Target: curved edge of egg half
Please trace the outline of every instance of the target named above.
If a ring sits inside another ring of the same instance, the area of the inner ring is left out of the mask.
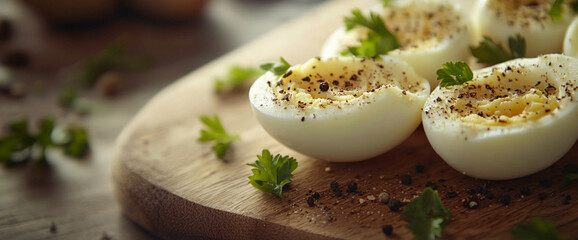
[[[537,23],[531,15],[528,19],[523,19],[509,20],[507,16],[515,16],[511,13],[504,14],[498,12],[494,9],[488,7],[490,0],[479,0],[474,9],[473,19],[475,30],[475,46],[485,36],[489,37],[496,42],[501,43],[506,49],[508,45],[508,38],[519,34],[525,38],[526,44],[526,57],[532,58],[543,54],[562,53],[564,37],[567,29],[575,15],[571,9],[566,5],[564,5],[563,13],[560,19],[553,20],[549,17],[544,21]],[[550,6],[552,3],[542,3]],[[509,2],[507,1],[496,1],[499,2]]]
[[[382,76],[390,75],[391,83],[371,90],[366,88],[358,96],[345,101],[338,101],[322,106],[304,108],[278,99],[271,84],[281,80],[269,71],[255,81],[249,91],[249,96],[256,118],[268,134],[287,147],[307,156],[332,162],[350,162],[366,160],[386,152],[401,143],[414,132],[421,122],[421,110],[430,92],[430,86],[426,79],[420,77],[406,62],[390,56],[384,56],[378,59],[370,58],[342,57],[314,58],[301,65],[293,66],[287,71],[292,73],[289,77],[297,81],[314,70],[325,72],[324,78],[331,73],[336,77],[340,75],[348,76],[353,72],[363,69],[363,76],[357,80],[363,83],[375,83],[384,81]],[[294,94],[298,91],[307,94],[303,88],[289,93]],[[401,87],[400,82],[414,91]],[[313,76],[311,82],[317,81]]]
[[[563,53],[568,56],[577,57],[578,57],[578,16],[574,18],[574,19],[567,29],[564,40],[563,49]]]
[[[383,16],[389,16],[400,9],[412,11],[419,11],[423,13],[417,21],[425,21],[428,17],[427,13],[441,6],[450,7],[455,16],[459,18],[459,29],[453,31],[453,33],[444,37],[442,41],[434,47],[417,49],[404,46],[402,48],[391,51],[387,54],[401,59],[409,63],[419,75],[427,79],[433,88],[439,84],[437,77],[436,72],[445,62],[456,61],[468,61],[470,56],[469,46],[473,36],[472,31],[473,26],[469,16],[465,15],[466,10],[462,9],[460,5],[450,1],[434,0],[425,0],[421,1],[413,0],[398,0],[391,2],[388,8],[384,8],[380,5],[366,10],[364,13],[367,17],[370,11],[380,14],[384,18]],[[349,46],[358,46],[360,39],[365,38],[366,31],[359,31],[359,28],[346,31],[345,27],[340,27],[328,37],[322,47],[321,52],[321,57],[338,56]],[[393,24],[385,19],[384,22],[390,31],[395,34],[392,29]],[[399,21],[405,21],[408,19],[400,15]],[[423,42],[413,42],[409,44],[423,45]],[[429,41],[438,41],[430,37]]]
[[[471,84],[503,84],[508,76],[519,70],[524,77],[518,80],[528,86],[535,86],[540,80],[544,85],[546,79],[558,89],[557,93],[559,107],[537,119],[498,126],[491,126],[462,121],[459,117],[455,118],[442,111],[451,111],[448,96],[456,97],[455,92],[459,89],[467,88],[468,84],[446,88],[436,88],[426,102],[422,116],[422,123],[428,140],[440,157],[456,170],[472,177],[491,180],[503,180],[521,177],[535,173],[550,166],[566,154],[575,143],[578,137],[578,97],[577,93],[578,59],[557,54],[551,54],[538,57],[514,60],[490,67],[474,71],[474,79]],[[500,82],[496,82],[496,75],[506,74]],[[510,66],[514,71],[506,72]],[[438,97],[442,100],[436,101]]]

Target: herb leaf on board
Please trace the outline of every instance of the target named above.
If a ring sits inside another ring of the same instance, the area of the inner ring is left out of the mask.
[[[564,240],[559,234],[554,223],[549,221],[544,220],[540,218],[533,218],[529,224],[522,224],[518,225],[510,232],[514,240],[539,240],[543,239],[554,240]]]
[[[282,156],[279,154],[272,156],[269,150],[263,149],[261,155],[257,155],[258,160],[253,163],[246,164],[253,167],[252,171],[253,175],[249,177],[249,183],[256,188],[262,191],[273,194],[281,198],[283,197],[282,193],[284,184],[285,185],[292,182],[292,172],[297,168],[298,164],[294,158],[289,156]]]
[[[208,116],[200,116],[200,119],[206,128],[200,130],[200,137],[196,140],[200,142],[205,142],[214,141],[214,144],[212,148],[213,151],[217,157],[222,159],[225,155],[228,148],[233,141],[240,139],[240,135],[232,135],[227,132],[222,125],[218,116],[213,116],[212,118]]]
[[[258,68],[250,67],[244,67],[237,65],[235,65],[230,67],[228,71],[226,76],[218,78],[216,78],[214,84],[214,88],[215,92],[219,94],[237,89],[245,83],[248,82],[253,81],[264,73],[264,71]]]
[[[441,238],[442,232],[442,228],[450,221],[451,215],[450,210],[444,207],[439,196],[437,191],[433,190],[428,186],[421,194],[406,206],[402,214],[402,218],[408,222],[407,226],[419,240],[434,239],[436,236]]]

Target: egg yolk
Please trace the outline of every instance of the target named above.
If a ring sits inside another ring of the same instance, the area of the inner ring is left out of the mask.
[[[554,85],[549,82],[547,76],[540,76],[527,73],[510,71],[507,75],[494,71],[491,76],[483,76],[487,81],[482,81],[474,83],[468,82],[464,88],[455,89],[453,97],[446,101],[451,102],[445,111],[452,117],[468,123],[481,124],[489,126],[496,126],[528,122],[537,120],[550,113],[559,107],[560,102],[558,96],[558,91]],[[530,86],[525,79],[523,84],[520,78],[534,78]],[[444,101],[441,98],[436,101]],[[490,83],[501,83],[502,84],[492,84]]]
[[[394,86],[398,87],[403,90],[403,94],[407,94],[407,92],[419,91],[424,87],[417,83],[413,84],[409,82],[408,78],[405,72],[394,71],[392,67],[376,62],[372,59],[361,59],[352,62],[348,61],[330,60],[323,61],[319,58],[315,58],[302,65],[298,65],[291,68],[276,82],[268,82],[276,96],[273,100],[279,103],[297,106],[302,109],[325,107],[329,105],[338,105],[347,104],[351,101],[357,99],[362,100],[367,98],[373,93],[382,89]],[[384,71],[384,68],[391,68],[391,71]]]
[[[462,31],[467,31],[467,25],[463,23],[460,15],[456,12],[451,4],[438,4],[433,8],[429,5],[425,5],[417,0],[400,7],[392,6],[392,10],[384,18],[387,26],[397,38],[402,46],[402,50],[425,50],[437,47],[444,38],[452,38],[453,33],[459,33]]]
[[[545,29],[545,24],[553,19],[548,14],[552,4],[553,0],[518,0],[514,1],[494,0],[488,0],[488,8],[494,9],[497,18],[504,17],[510,26],[518,24],[523,27],[538,26]]]

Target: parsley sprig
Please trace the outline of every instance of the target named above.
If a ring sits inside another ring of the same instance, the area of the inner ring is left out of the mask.
[[[267,71],[273,72],[276,76],[280,76],[284,74],[291,66],[285,59],[281,57],[279,61],[273,61],[262,64],[258,67],[243,67],[238,65],[234,65],[230,67],[228,71],[226,76],[222,77],[216,78],[214,82],[214,91],[218,94],[222,94],[234,91],[240,89],[244,84],[248,82],[253,81],[263,74]]]
[[[380,3],[381,1],[383,7],[386,8],[388,7],[391,1],[392,0],[380,0]]]
[[[213,151],[217,157],[222,159],[225,155],[228,148],[233,141],[240,139],[240,135],[232,135],[227,132],[222,125],[218,116],[213,116],[212,118],[208,116],[200,116],[200,121],[208,128],[200,130],[200,137],[196,140],[200,142],[205,142],[214,141],[212,148]]]
[[[257,155],[258,160],[253,163],[246,164],[253,167],[252,171],[253,175],[249,177],[249,183],[259,190],[269,193],[271,193],[281,198],[283,197],[282,193],[284,184],[285,185],[292,182],[292,172],[297,168],[298,164],[294,158],[289,156],[283,156],[279,154],[272,156],[269,150],[263,149],[261,155]]]
[[[554,223],[549,221],[544,220],[540,218],[533,218],[529,224],[522,224],[518,225],[510,232],[513,238],[517,240],[538,240],[542,239],[557,240],[564,240],[559,234]]]
[[[76,158],[82,158],[88,153],[89,147],[88,136],[84,128],[71,126],[61,127],[57,126],[54,119],[50,117],[46,117],[40,120],[37,133],[30,132],[27,119],[20,119],[9,123],[7,127],[7,132],[4,136],[0,137],[0,162],[7,166],[26,163],[33,159],[37,159],[39,162],[46,163],[47,159],[46,153],[48,148],[53,147],[58,147],[62,149],[65,155]],[[39,156],[35,156],[35,149],[38,149]]]
[[[552,4],[550,10],[548,11],[548,15],[553,19],[558,19],[562,17],[563,10],[562,8],[563,0],[555,0]]]
[[[379,15],[372,12],[370,12],[369,17],[365,17],[359,9],[354,9],[352,12],[352,16],[347,16],[343,18],[347,32],[358,26],[364,27],[370,30],[364,40],[362,40],[360,46],[352,46],[342,53],[344,56],[349,54],[360,57],[375,57],[384,54],[401,47],[401,46],[396,37],[388,29]]]
[[[468,64],[464,62],[447,62],[442,65],[442,67],[436,71],[437,76],[437,80],[441,80],[440,85],[442,87],[446,87],[454,85],[459,85],[472,80],[473,78],[473,73]]]
[[[286,73],[286,72],[291,66],[282,56],[279,61],[276,61],[265,63],[261,65],[260,64],[260,68],[266,71],[270,71],[271,72],[277,76],[281,76]]]
[[[254,80],[260,76],[265,72],[259,68],[251,67],[244,67],[237,65],[233,65],[228,71],[227,75],[223,77],[217,78],[214,83],[214,88],[215,92],[219,94],[233,91],[240,88],[244,83]]]
[[[417,238],[419,240],[434,239],[436,236],[441,238],[442,232],[442,228],[449,223],[451,216],[450,210],[444,207],[439,197],[438,192],[427,187],[421,194],[406,206],[402,214],[403,219],[409,222],[407,226]]]
[[[508,60],[525,57],[526,51],[526,42],[524,37],[518,34],[516,36],[508,38],[508,42],[509,52],[499,43],[494,42],[490,37],[484,36],[484,40],[481,41],[478,46],[473,46],[469,48],[473,56],[477,58],[479,63],[496,64],[507,61]]]
[[[100,53],[90,57],[82,67],[80,74],[80,80],[83,85],[88,87],[92,87],[103,73],[113,70],[128,71],[137,71],[145,69],[152,65],[150,60],[148,58],[131,54],[128,50],[126,44],[121,40],[114,42]]]

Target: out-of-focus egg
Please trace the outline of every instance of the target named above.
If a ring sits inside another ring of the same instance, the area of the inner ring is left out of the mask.
[[[464,84],[445,88],[435,88],[425,104],[422,116],[423,126],[429,141],[434,149],[450,166],[467,175],[478,178],[494,180],[509,179],[525,176],[546,168],[561,158],[574,144],[578,137],[578,97],[577,93],[578,59],[562,55],[554,54],[539,57],[513,60],[490,67],[474,71],[474,79]]]
[[[564,38],[563,53],[568,56],[577,57],[578,57],[578,17],[575,17],[574,19],[568,28]]]
[[[450,1],[432,0],[419,1],[415,0],[393,0],[387,8],[375,7],[369,11],[379,14],[387,27],[399,41],[401,48],[389,52],[388,54],[406,61],[414,68],[417,73],[428,80],[431,86],[437,86],[436,72],[445,62],[454,61],[465,61],[469,58],[470,30],[470,22],[465,10],[458,5]],[[343,27],[337,30],[327,39],[322,48],[321,57],[341,55],[349,46],[359,46],[361,40],[366,37],[368,30],[363,27],[358,27],[348,31]]]
[[[175,21],[189,20],[195,17],[200,16],[208,0],[165,0],[161,1],[155,0],[125,0],[126,3],[132,8],[143,14],[156,18],[159,18],[164,20]]]
[[[45,0],[21,0],[29,6],[46,20],[51,23],[57,24],[68,25],[87,22],[97,22],[105,20],[109,18],[116,13],[119,6],[120,5],[118,0],[61,0],[57,1]]]
[[[576,14],[569,8],[567,4],[562,5],[562,14],[560,18],[553,19],[548,13],[554,0],[526,0],[514,1],[492,0],[480,0],[477,5],[474,16],[474,21],[476,25],[477,38],[481,39],[484,35],[488,37],[504,46],[508,46],[508,38],[519,34],[526,39],[526,57],[535,57],[541,54],[558,53],[562,53],[562,48],[565,32],[573,18]]]
[[[278,141],[288,147],[307,156],[334,162],[348,162],[365,160],[383,153],[393,148],[406,139],[417,127],[421,121],[421,109],[430,92],[429,82],[418,75],[406,62],[390,56],[377,58],[336,57],[324,58],[314,58],[301,65],[293,66],[280,78],[269,71],[254,82],[249,92],[249,97],[257,119],[265,130]]]

